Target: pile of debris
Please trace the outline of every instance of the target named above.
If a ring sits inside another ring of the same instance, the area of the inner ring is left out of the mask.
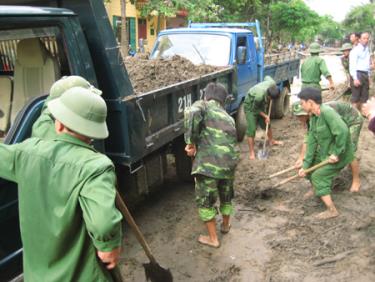
[[[134,94],[144,93],[178,83],[187,80],[195,78],[220,70],[222,68],[208,65],[195,65],[185,58],[178,56],[174,56],[169,59],[152,59],[152,60],[140,57],[127,57],[125,61],[125,65],[131,81],[134,90]]]

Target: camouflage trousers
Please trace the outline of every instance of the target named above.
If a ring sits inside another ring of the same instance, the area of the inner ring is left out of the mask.
[[[218,196],[220,200],[220,213],[223,215],[230,215],[233,213],[233,209],[232,200],[234,196],[233,183],[233,179],[217,179],[202,175],[195,175],[195,195],[196,203],[198,207],[199,216],[202,221],[209,221],[213,219],[217,214],[217,210],[215,206]]]

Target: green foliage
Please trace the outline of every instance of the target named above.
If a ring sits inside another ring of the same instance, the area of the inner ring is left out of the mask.
[[[340,40],[342,39],[344,35],[344,31],[342,27],[338,22],[334,21],[332,17],[328,16],[322,16],[320,22],[320,26],[318,35],[324,42],[331,43],[335,41],[333,40]]]
[[[315,35],[318,31],[319,23],[320,18],[317,13],[313,11],[301,0],[293,0],[286,3],[282,2],[278,2],[271,5],[271,27],[274,32],[279,35],[284,34],[286,41],[291,40],[305,40],[309,39]]]
[[[148,0],[142,8],[141,12],[141,16],[145,17],[148,16],[152,15],[153,16],[157,16],[161,15],[169,17],[175,16],[176,13],[179,8],[182,7],[182,2],[184,1],[160,0]]]
[[[374,17],[375,9],[375,4],[365,4],[367,5],[363,5],[355,7],[347,14],[345,19],[344,20],[343,24],[346,29],[350,32],[359,32],[368,31],[370,32],[374,30],[375,26],[375,21]]]

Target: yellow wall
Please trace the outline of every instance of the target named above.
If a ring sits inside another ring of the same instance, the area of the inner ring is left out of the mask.
[[[157,26],[157,17],[148,17],[147,20],[147,45],[144,45],[146,51],[151,51],[157,36],[156,32]],[[113,16],[121,16],[121,9],[120,0],[113,0],[110,2],[105,4],[107,13],[112,26],[113,24]],[[140,11],[137,11],[136,6],[127,1],[126,12],[126,17],[132,17],[136,18],[136,43],[138,49],[138,29],[137,18],[141,18]],[[160,25],[160,30],[166,29],[166,21],[163,16]],[[152,26],[154,30],[154,35],[151,35],[151,30]]]

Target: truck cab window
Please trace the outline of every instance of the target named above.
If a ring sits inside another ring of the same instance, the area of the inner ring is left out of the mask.
[[[236,59],[238,64],[245,64],[248,58],[247,38],[244,36],[242,36],[237,38],[236,49],[237,55]]]
[[[57,27],[39,27],[35,28],[30,28],[6,30],[0,30],[0,86],[2,91],[0,93],[0,142],[3,142],[4,139],[15,120],[17,115],[29,101],[36,97],[43,95],[48,94],[51,86],[56,80],[60,78],[62,73],[67,74],[68,70],[66,57],[64,54],[61,34]]]

